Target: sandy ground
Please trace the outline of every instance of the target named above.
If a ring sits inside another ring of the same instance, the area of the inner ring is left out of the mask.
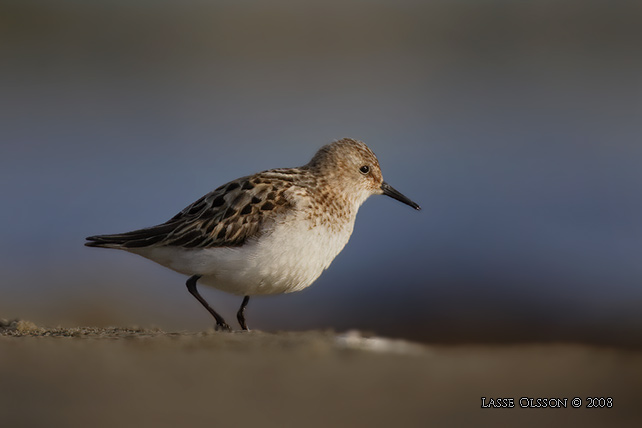
[[[50,427],[301,426],[368,426],[495,426],[508,423],[521,426],[541,426],[548,424],[575,426],[642,426],[642,351],[572,345],[457,346],[434,346],[363,336],[357,332],[340,333],[316,331],[297,333],[226,333],[211,331],[196,333],[168,333],[158,330],[115,328],[46,329],[27,322],[0,322],[0,427]],[[521,408],[522,398],[567,398],[567,408]],[[513,398],[515,408],[482,408],[482,398]],[[587,397],[611,397],[612,408],[587,408]],[[580,408],[571,407],[574,396],[583,400]]]

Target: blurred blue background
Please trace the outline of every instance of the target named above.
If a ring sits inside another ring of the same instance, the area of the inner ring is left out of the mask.
[[[250,327],[265,330],[325,328],[359,328],[391,336],[438,342],[533,341],[578,341],[626,344],[642,344],[642,3],[575,1],[332,1],[320,3],[237,1],[21,1],[3,1],[0,16],[0,195],[0,317],[26,319],[46,325],[145,325],[172,330],[209,328],[213,320],[184,288],[185,277],[129,253],[83,248],[84,236],[127,231],[163,222],[208,191],[232,179],[269,168],[304,165],[320,146],[341,137],[361,138],[378,154],[386,181],[423,206],[421,213],[385,197],[373,197],[362,207],[350,243],[315,284],[301,293],[252,299],[247,312]],[[205,288],[201,293],[231,322],[241,298]]]

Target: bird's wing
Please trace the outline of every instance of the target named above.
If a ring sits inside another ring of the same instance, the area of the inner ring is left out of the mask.
[[[287,170],[272,170],[231,181],[206,195],[187,207],[167,222],[156,226],[120,234],[91,236],[87,238],[87,246],[115,248],[134,248],[166,246],[189,248],[218,247],[230,247],[241,246],[247,239],[260,235],[264,222],[286,212],[294,207],[286,193],[295,183],[292,174],[277,172]]]

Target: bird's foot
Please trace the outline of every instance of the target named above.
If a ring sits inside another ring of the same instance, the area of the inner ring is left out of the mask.
[[[231,332],[232,330],[228,324],[224,322],[217,322],[217,323],[214,328],[215,328],[215,331],[222,331]]]

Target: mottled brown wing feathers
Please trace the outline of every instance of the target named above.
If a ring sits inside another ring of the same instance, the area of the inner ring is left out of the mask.
[[[259,234],[263,224],[267,219],[284,212],[292,208],[284,192],[294,184],[294,174],[288,170],[273,170],[247,177],[240,178],[218,188],[187,207],[167,222],[156,226],[116,235],[102,235],[89,237],[86,245],[90,246],[124,248],[135,248],[157,246],[174,246],[186,248],[221,247],[231,247],[243,245],[246,240]]]

